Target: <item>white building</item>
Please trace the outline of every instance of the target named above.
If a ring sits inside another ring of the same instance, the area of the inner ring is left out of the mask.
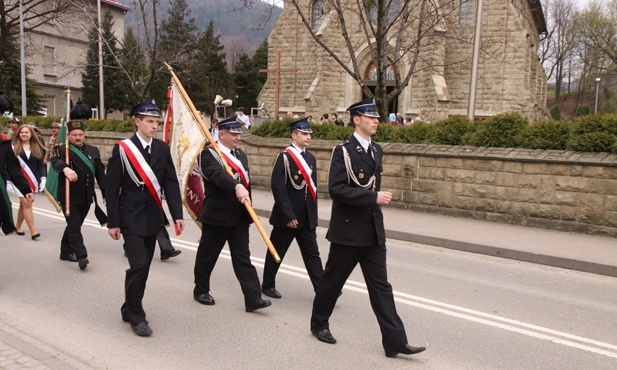
[[[34,79],[38,92],[45,97],[44,105],[49,116],[62,116],[65,112],[63,95],[67,88],[71,89],[74,103],[81,94],[82,82],[81,75],[84,70],[88,45],[88,32],[97,21],[97,0],[84,1],[84,8],[74,9],[61,26],[43,25],[30,32],[26,38],[26,62],[31,69],[30,77]],[[110,10],[114,20],[114,32],[120,41],[124,38],[124,15],[130,8],[115,0],[101,0],[101,15]],[[38,7],[47,7],[51,2],[44,2]],[[88,102],[92,107],[96,106],[99,102]]]

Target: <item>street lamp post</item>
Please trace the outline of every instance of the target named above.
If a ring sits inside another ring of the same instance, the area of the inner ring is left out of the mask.
[[[26,78],[25,55],[24,25],[23,4],[23,0],[20,0],[19,4],[20,26],[20,45],[21,67],[21,88],[22,110],[22,116],[26,116],[27,114],[26,86]]]
[[[596,78],[596,88],[595,101],[595,105],[594,114],[596,114],[598,109],[598,101],[599,85],[601,78],[597,77],[599,78]]]
[[[482,14],[483,6],[483,0],[477,0],[477,7],[475,23],[475,30],[473,51],[472,60],[472,65],[470,81],[470,85],[468,103],[468,118],[473,121],[475,117],[476,96],[477,84],[477,80],[479,57],[481,37]]]
[[[102,30],[101,7],[101,0],[97,0],[98,22],[98,43],[99,83],[99,104],[98,119],[105,119],[106,111],[105,112],[104,93],[104,87],[103,64],[103,47]]]

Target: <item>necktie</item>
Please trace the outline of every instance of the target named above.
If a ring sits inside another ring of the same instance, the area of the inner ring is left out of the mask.
[[[145,152],[145,158],[148,163],[150,160],[150,146],[148,145],[147,144],[144,150]]]
[[[231,155],[237,158],[237,156],[236,149],[231,149],[230,152]]]
[[[372,145],[373,144],[369,143],[367,150],[368,155],[374,160],[373,154]]]
[[[306,158],[306,153],[307,152],[303,151],[302,150],[301,155],[305,160]]]

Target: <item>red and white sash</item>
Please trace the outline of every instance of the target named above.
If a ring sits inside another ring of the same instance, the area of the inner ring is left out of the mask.
[[[242,164],[239,159],[232,155],[228,155],[222,151],[220,151],[226,161],[239,176],[246,189],[248,189],[250,180],[249,179],[249,174],[244,168]]]
[[[129,163],[125,163],[125,164],[130,173],[129,165],[131,165],[136,171],[144,185],[148,188],[158,207],[162,209],[162,196],[161,187],[152,169],[147,162],[140,151],[130,139],[125,139],[118,142],[121,157],[124,162],[127,158]]]
[[[37,184],[38,184],[37,178],[36,177],[30,168],[21,157],[22,156],[17,155],[17,157],[19,161],[21,169],[25,177],[29,184],[31,189],[33,192],[37,192],[38,188]]]
[[[300,171],[308,187],[310,193],[314,200],[316,200],[316,196],[317,188],[311,176],[313,172],[302,156],[297,154],[297,150],[292,146],[290,146],[284,150],[293,160]]]

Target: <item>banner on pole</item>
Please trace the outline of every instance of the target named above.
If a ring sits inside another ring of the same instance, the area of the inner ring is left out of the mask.
[[[171,97],[170,101],[171,111],[171,133],[169,141],[172,157],[176,169],[181,191],[182,201],[187,211],[196,223],[203,206],[204,197],[204,188],[198,161],[201,152],[206,144],[207,140],[196,117],[193,114],[174,81],[172,80]]]

